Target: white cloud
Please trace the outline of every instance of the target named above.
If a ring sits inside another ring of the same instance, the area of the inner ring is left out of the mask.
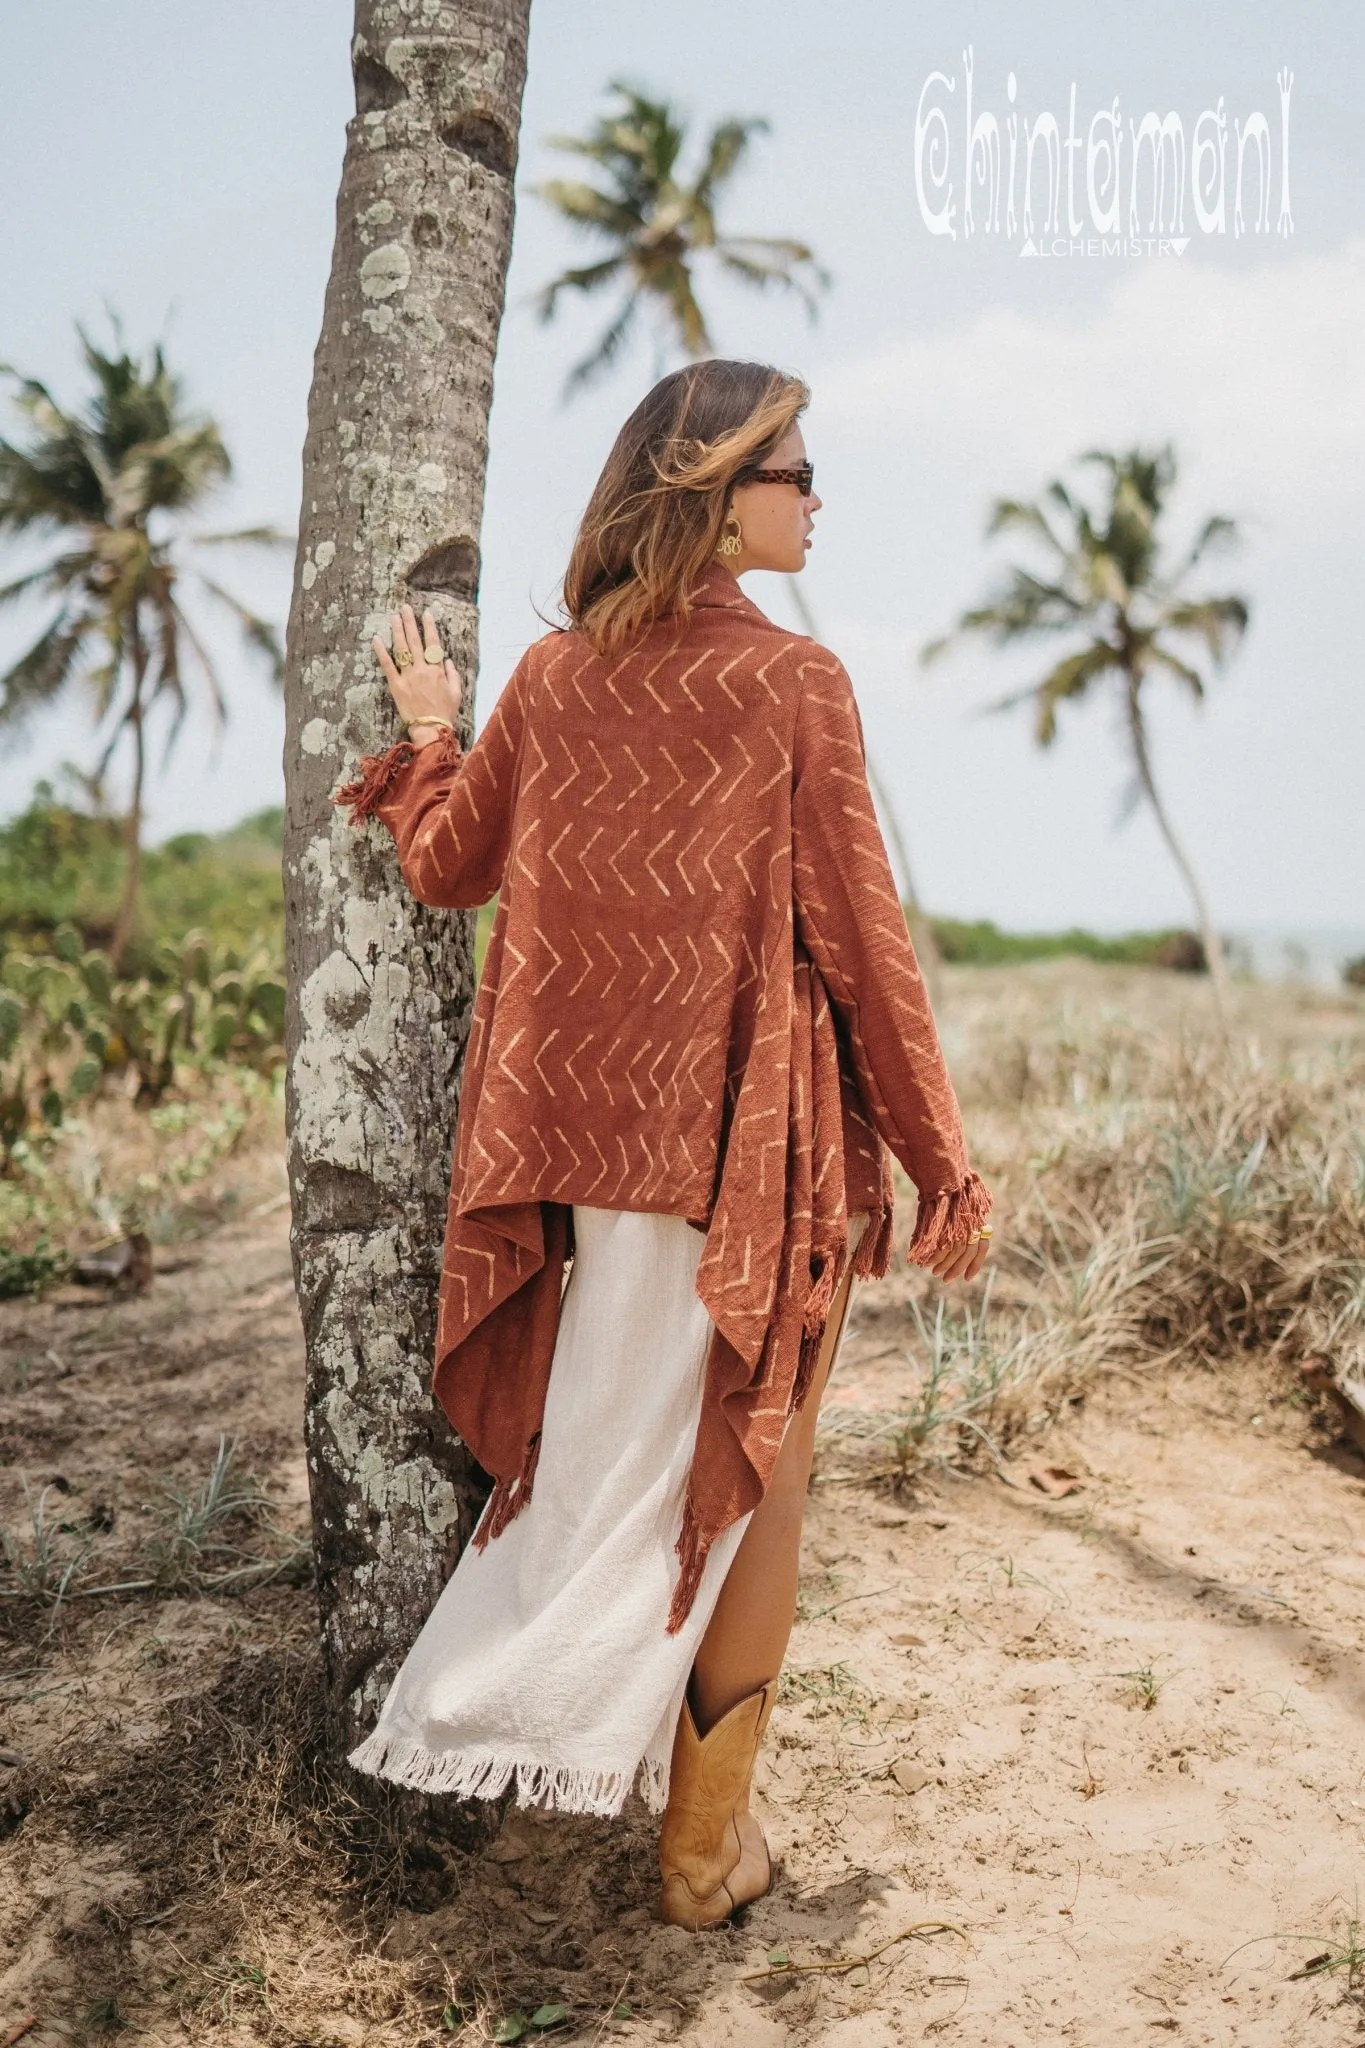
[[[910,430],[924,454],[950,453],[954,464],[1033,489],[1037,478],[1092,442],[1172,438],[1201,483],[1266,509],[1327,510],[1360,490],[1365,458],[1365,239],[1357,235],[1330,252],[1283,258],[1252,270],[1214,269],[1194,244],[1184,258],[1148,259],[1121,274],[1099,310],[1088,316],[993,305],[964,326],[877,351],[821,379],[821,416],[849,429]]]

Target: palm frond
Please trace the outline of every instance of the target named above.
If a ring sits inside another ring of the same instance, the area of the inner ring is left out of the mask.
[[[1164,668],[1186,684],[1197,701],[1202,701],[1206,694],[1203,678],[1193,666],[1185,662],[1172,651],[1153,639],[1147,649],[1147,660]]]
[[[1039,745],[1045,747],[1051,745],[1056,735],[1058,709],[1063,702],[1080,697],[1096,677],[1119,667],[1119,657],[1116,649],[1105,640],[1097,640],[1058,662],[1051,671],[1028,692],[1036,706],[1035,737]]]
[[[209,423],[192,429],[172,431],[154,441],[139,443],[124,451],[115,474],[112,507],[115,523],[141,518],[157,510],[179,510],[205,496],[215,484],[231,476],[231,462],[216,425]]]
[[[547,180],[534,187],[534,191],[572,225],[609,235],[628,238],[638,233],[644,224],[641,211],[618,196],[603,192],[590,184],[561,180]]]
[[[994,502],[986,527],[986,536],[991,539],[1002,532],[1016,528],[1037,533],[1063,563],[1071,559],[1071,551],[1054,531],[1040,505],[1010,498],[998,498]]]
[[[622,103],[618,114],[600,123],[599,133],[611,139],[622,153],[648,165],[651,176],[659,183],[671,179],[686,139],[685,121],[667,100],[653,99],[648,93],[621,80],[612,80],[609,87]]]
[[[269,665],[272,680],[282,688],[284,677],[284,652],[276,628],[268,621],[256,614],[240,599],[210,578],[201,575],[200,580],[206,590],[236,617],[248,648],[263,656]]]
[[[88,593],[97,583],[100,574],[101,556],[96,546],[82,546],[57,554],[49,559],[44,572],[49,579],[53,589],[67,590],[80,587]]]
[[[576,290],[588,295],[620,274],[624,259],[618,255],[610,257],[597,264],[568,270],[540,290],[534,301],[540,319],[544,322],[552,318],[556,309],[559,295],[566,290]]]
[[[565,401],[578,390],[590,384],[612,364],[625,342],[639,307],[639,295],[633,291],[624,301],[616,316],[600,338],[595,348],[571,369],[565,381],[562,397]]]
[[[1099,466],[1110,479],[1111,492],[1115,495],[1126,486],[1134,492],[1154,518],[1161,510],[1178,474],[1178,463],[1173,446],[1169,442],[1150,449],[1136,447],[1120,453],[1100,448],[1085,449],[1076,459],[1078,464]]]
[[[1241,596],[1231,595],[1175,602],[1163,607],[1159,626],[1164,630],[1190,634],[1202,640],[1215,664],[1221,666],[1233,645],[1246,632],[1250,616],[1249,605]]]
[[[208,683],[216,726],[221,729],[228,717],[228,708],[218,671],[190,618],[178,602],[172,599],[176,622]]]
[[[211,654],[194,627],[194,623],[182,605],[177,602],[174,606],[178,628],[184,635],[184,642],[203,671],[213,706],[213,723],[220,728],[227,724],[227,699]]]
[[[1009,573],[1009,582],[988,603],[962,613],[956,630],[960,633],[980,632],[991,636],[997,644],[1005,644],[1029,633],[1058,631],[1077,625],[1086,614],[1087,606],[1062,584],[1049,582],[1015,566]]]
[[[100,479],[78,442],[40,442],[26,450],[0,439],[0,529],[18,533],[43,525],[73,527],[92,523],[104,518],[105,494]]]
[[[1144,793],[1140,776],[1134,771],[1124,782],[1115,809],[1114,824],[1116,829],[1120,829],[1129,822],[1141,804]]]
[[[110,763],[130,722],[126,711],[113,725],[92,774],[95,780],[102,786]],[[112,699],[112,688],[105,697],[105,710]],[[108,680],[111,684],[117,680],[117,671],[113,671]]]
[[[189,701],[182,678],[179,621],[169,582],[163,582],[152,595],[152,607],[155,629],[157,664],[156,680],[149,701],[156,702],[169,695],[174,705],[174,713],[162,751],[161,768],[163,773],[189,709]]]
[[[53,618],[21,657],[0,677],[0,725],[15,731],[42,707],[56,700],[70,679],[90,628],[89,621],[64,609]]]
[[[713,352],[712,340],[701,308],[696,296],[691,269],[685,262],[678,260],[657,265],[653,277],[652,294],[661,304],[676,329],[680,344],[694,359]]]
[[[719,189],[733,175],[745,154],[754,135],[769,133],[771,124],[765,117],[732,117],[717,124],[709,136],[701,169],[692,186],[692,196],[709,210]]]
[[[174,710],[161,753],[160,771],[164,774],[190,707],[190,701],[184,686],[181,671],[181,636],[184,626],[183,615],[169,593],[164,592],[156,607],[158,623],[158,679],[153,694],[153,702],[169,694],[173,698]],[[216,715],[215,724],[220,730],[223,720],[221,692],[213,692]]]
[[[31,591],[53,587],[53,565],[45,564],[0,587],[0,607],[13,603]]]
[[[117,315],[110,316],[120,354],[106,356],[78,321],[76,325],[86,367],[96,388],[85,420],[113,470],[134,448],[163,439],[176,432],[193,432],[208,424],[186,415],[183,381],[168,369],[161,343],[154,344],[145,365],[126,351]]]
[[[41,505],[38,516],[69,524],[73,515],[77,520],[94,520],[102,516],[111,471],[88,424],[60,407],[45,384],[7,364],[0,364],[0,373],[14,378],[19,386],[13,401],[31,422],[34,438],[26,450],[3,443],[11,466],[30,470],[30,481],[39,488]]]
[[[1240,544],[1242,536],[1236,520],[1226,515],[1216,514],[1206,519],[1195,539],[1169,579],[1170,587],[1175,588],[1206,553],[1229,551]]]
[[[20,387],[14,401],[32,416],[40,406],[48,408],[51,414],[69,426],[69,422],[48,387],[40,380],[23,371],[8,361],[0,360],[0,376],[12,377]]]
[[[295,532],[267,525],[228,531],[190,534],[185,537],[193,546],[260,545],[274,547],[296,547],[298,536]]]
[[[829,289],[830,275],[818,264],[810,247],[793,239],[745,237],[721,239],[716,245],[718,259],[723,267],[761,290],[774,285],[794,292],[802,299],[812,320],[818,312],[818,292]]]

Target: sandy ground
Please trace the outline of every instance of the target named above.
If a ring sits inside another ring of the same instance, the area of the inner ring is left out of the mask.
[[[106,2038],[331,2044],[489,2039],[497,2017],[559,2001],[571,2009],[558,2038],[864,2048],[929,2040],[971,2048],[1067,2043],[1337,2044],[1365,2039],[1346,1968],[1290,1981],[1295,1970],[1354,1941],[1365,1803],[1360,1622],[1365,1605],[1365,1465],[1276,1383],[1199,1376],[1117,1379],[1005,1475],[922,1474],[898,1491],[840,1437],[828,1439],[808,1515],[801,1615],[756,1789],[778,1867],[774,1890],[731,1927],[699,1939],[655,1921],[654,1827],[640,1808],[611,1823],[509,1811],[491,1844],[445,1848],[385,1915],[362,1920],[355,1902],[356,1834],[291,1814],[311,1782],[294,1752],[316,1738],[313,1593],[284,1579],[238,1598],[110,1597],[66,1604],[55,1625],[12,1603],[0,1610],[0,2032],[34,2014],[27,2043]],[[277,1503],[279,1531],[307,1527],[300,1425],[302,1362],[277,1161],[261,1164],[252,1213],[158,1259],[151,1292],[122,1303],[74,1295],[0,1304],[1,1521],[23,1530],[22,1476],[118,1570],[156,1509],[158,1475],[203,1475],[225,1430]],[[857,1290],[831,1401],[879,1408],[894,1393],[887,1344],[905,1314],[902,1277]],[[1045,1462],[1076,1474],[1077,1490],[1053,1500],[1028,1475]]]

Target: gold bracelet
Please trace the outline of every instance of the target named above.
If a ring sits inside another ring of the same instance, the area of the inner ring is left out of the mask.
[[[453,731],[457,730],[452,721],[438,716],[432,716],[420,716],[404,722],[405,730],[411,730],[414,726],[423,725],[435,725]]]

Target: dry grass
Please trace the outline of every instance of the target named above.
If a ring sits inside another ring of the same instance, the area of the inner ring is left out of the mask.
[[[1316,1358],[1349,1372],[1365,1361],[1365,1004],[1292,990],[1240,989],[1226,1039],[1212,1027],[1206,989],[1171,978],[1092,972],[1070,967],[959,976],[946,1034],[978,1157],[998,1193],[995,1274],[975,1297],[911,1283],[907,1356],[914,1378],[899,1407],[876,1414],[827,1410],[821,1425],[826,1442],[870,1444],[882,1476],[904,1482],[925,1460],[999,1458],[1111,1373],[1170,1365],[1225,1370],[1254,1355],[1297,1391],[1296,1368]]]
[[[78,1911],[70,2011],[87,2036],[127,2023],[145,2025],[150,2011],[176,2017],[178,2039],[217,2039],[224,2023],[250,2023],[251,2038],[271,2042],[314,2038],[320,2015],[347,2015],[334,2039],[359,2021],[366,2041],[418,2042],[450,2037],[439,2021],[453,1979],[382,1956],[377,1939],[396,1909],[429,1903],[433,1875],[445,1871],[437,1848],[406,1848],[396,1803],[382,1795],[366,1805],[327,1759],[321,1672],[305,1609],[256,1602],[232,1654],[217,1660],[213,1682],[168,1694],[164,1724],[152,1741],[92,1759],[87,1726],[77,1724],[35,1764],[23,1766],[9,1784],[9,1812],[31,1816],[25,1831],[43,1839],[46,1855],[18,1871],[42,1894],[45,1880],[71,1883],[63,1866],[78,1861],[90,1873],[90,1911]],[[113,1860],[137,1880],[112,1889],[103,1874]],[[159,1637],[147,1637],[142,1655],[157,1663]],[[450,1840],[468,1839],[457,1814]]]
[[[181,1243],[210,1232],[263,1198],[288,1195],[279,1138],[283,1112],[283,1076],[263,1076],[246,1067],[219,1066],[208,1070],[180,1066],[174,1095],[151,1108],[135,1105],[130,1090],[109,1085],[98,1099],[70,1112],[60,1127],[19,1145],[8,1175],[0,1175],[0,1295],[21,1289],[11,1282],[10,1267],[18,1260],[52,1271],[54,1256],[84,1250],[116,1234],[144,1230],[156,1246]]]

